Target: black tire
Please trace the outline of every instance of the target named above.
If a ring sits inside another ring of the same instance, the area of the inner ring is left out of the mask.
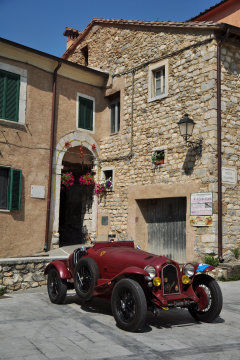
[[[200,300],[200,304],[191,304],[188,309],[193,318],[199,321],[204,322],[211,322],[215,320],[219,315],[222,309],[223,300],[222,297],[222,293],[220,288],[218,284],[214,279],[207,275],[197,275],[194,282],[193,287],[196,294]]]
[[[84,301],[88,301],[92,298],[95,285],[97,284],[97,281],[100,276],[99,270],[97,265],[95,261],[91,258],[82,258],[84,259],[80,259],[75,268],[74,277],[74,285],[76,292],[80,299]]]
[[[48,293],[50,299],[52,303],[59,304],[63,303],[65,299],[67,291],[67,284],[66,280],[60,278],[60,277],[59,273],[56,268],[51,268],[48,273],[47,285]]]
[[[117,282],[113,290],[111,300],[111,304],[113,315],[118,326],[122,329],[128,331],[136,331],[140,329],[144,326],[146,318],[147,312],[147,304],[145,295],[143,290],[139,283],[131,279],[123,279]]]

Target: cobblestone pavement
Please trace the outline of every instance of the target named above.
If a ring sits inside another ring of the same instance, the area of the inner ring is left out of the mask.
[[[48,359],[55,360],[91,359],[138,360],[203,360],[213,359],[236,360],[240,359],[240,281],[234,282],[220,283],[224,298],[224,306],[220,317],[216,322],[208,324],[195,322],[186,310],[179,309],[168,311],[162,311],[160,316],[156,319],[149,313],[148,324],[141,333],[127,333],[117,328],[108,303],[102,300],[96,300],[88,307],[80,304],[73,294],[68,296],[67,304],[61,305],[50,304],[45,288],[36,289],[36,292],[25,291],[11,294],[7,297],[0,299],[0,359],[5,360],[44,360]]]

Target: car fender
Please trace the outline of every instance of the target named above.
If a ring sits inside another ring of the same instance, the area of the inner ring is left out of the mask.
[[[115,276],[112,280],[113,282],[113,280],[117,280],[119,277],[123,277],[125,275],[129,275],[129,274],[133,275],[137,275],[148,276],[148,273],[143,269],[135,266],[131,266],[126,268],[125,269]]]
[[[59,274],[61,279],[70,279],[72,277],[70,272],[67,268],[65,263],[63,261],[59,260],[55,260],[48,264],[46,268],[45,267],[44,275],[47,275],[49,271],[52,267],[55,267]]]
[[[204,273],[209,272],[215,269],[216,268],[211,265],[207,264],[198,264],[198,266],[196,270],[196,274],[200,273]]]

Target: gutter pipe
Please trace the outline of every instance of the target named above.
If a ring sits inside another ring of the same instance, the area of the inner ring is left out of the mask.
[[[53,73],[52,94],[52,108],[51,123],[50,144],[50,150],[49,165],[48,184],[47,205],[46,226],[45,234],[45,238],[44,251],[48,251],[49,249],[49,234],[50,212],[51,191],[52,183],[52,176],[53,154],[53,150],[55,133],[55,129],[56,107],[56,89],[57,77],[57,73],[63,63],[59,62]]]
[[[222,142],[221,135],[222,137],[221,124],[221,48],[223,43],[229,35],[230,29],[228,28],[225,33],[223,37],[218,41],[217,46],[217,147],[218,169],[218,253],[219,261],[223,263],[222,252],[222,242],[223,244],[222,237]]]

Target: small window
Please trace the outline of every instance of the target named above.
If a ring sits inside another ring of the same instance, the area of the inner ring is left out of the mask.
[[[155,96],[159,96],[163,94],[165,94],[165,67],[163,67],[154,72],[154,90]]]
[[[164,164],[165,156],[165,151],[163,150],[155,150],[152,155],[152,162],[155,166]]]
[[[21,204],[21,197],[22,171],[18,169],[16,169],[5,167],[0,167],[0,209],[5,210],[20,210]]]
[[[83,55],[84,59],[84,65],[87,66],[88,66],[88,46],[86,46],[82,48],[81,51]]]
[[[168,94],[168,62],[166,61],[162,61],[162,62],[152,65],[149,66],[149,101],[152,101],[160,99],[166,97]]]
[[[102,178],[106,186],[107,190],[113,190],[114,178],[114,173],[112,168],[104,168],[106,169],[102,169]]]
[[[119,132],[120,128],[120,98],[119,98],[112,102],[111,102],[110,106],[110,110],[111,126],[111,133],[115,133]]]
[[[86,97],[78,96],[78,128],[84,129],[86,130],[93,131],[94,109],[94,101],[92,98],[88,97]]]
[[[6,120],[18,122],[19,116],[19,100],[20,80],[20,75],[11,73],[6,71],[0,70],[0,118]]]

